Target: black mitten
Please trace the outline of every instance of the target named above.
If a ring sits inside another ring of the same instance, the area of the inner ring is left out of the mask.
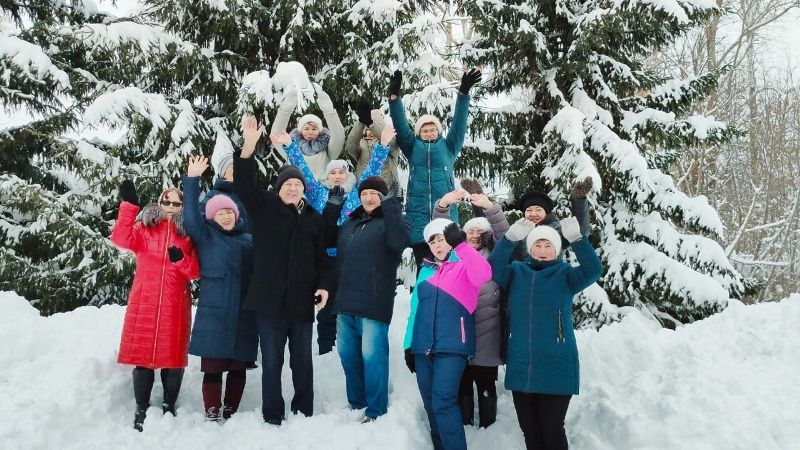
[[[470,89],[481,80],[481,72],[477,69],[471,69],[470,71],[463,74],[462,76],[461,83],[459,88],[459,92],[465,95],[468,95]]]
[[[446,241],[450,246],[454,248],[458,245],[466,241],[466,236],[464,232],[459,228],[457,224],[451,223],[444,228],[443,233],[444,237]]]
[[[390,77],[388,90],[388,94],[390,97],[394,95],[399,97],[401,82],[402,84],[402,74],[398,69]]]
[[[119,188],[119,196],[120,200],[139,206],[139,201],[134,184],[131,180],[126,179],[122,181],[122,182]]]
[[[168,255],[170,262],[174,263],[178,262],[183,259],[184,254],[182,250],[180,248],[173,246],[172,246],[168,248]]]
[[[405,362],[407,366],[411,373],[415,373],[415,357],[413,353],[408,349],[405,349],[404,354]]]
[[[369,127],[373,122],[371,114],[371,105],[367,102],[362,100],[357,104],[356,111],[360,123],[361,123]]]

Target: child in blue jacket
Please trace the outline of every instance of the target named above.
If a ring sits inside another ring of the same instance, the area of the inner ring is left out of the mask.
[[[475,354],[475,330],[473,318],[481,286],[491,279],[491,269],[486,259],[466,242],[466,235],[450,220],[440,218],[432,221],[426,226],[423,232],[435,261],[426,261],[419,275],[411,300],[411,310],[406,332],[405,345],[409,369],[416,372],[418,386],[430,424],[432,441],[436,450],[445,449],[466,450],[466,440],[457,399],[461,377],[469,359]]]
[[[571,217],[560,221],[561,234],[550,226],[538,225],[523,218],[510,227],[504,238],[498,241],[489,259],[495,281],[508,292],[509,300],[510,332],[506,370],[505,387],[512,392],[518,419],[528,449],[568,449],[564,422],[571,396],[579,394],[579,360],[572,319],[572,304],[574,296],[597,280],[602,273],[602,265],[587,237],[583,237],[578,219]],[[572,266],[561,257],[561,235],[568,240],[579,262],[579,266]],[[530,256],[524,261],[512,261],[517,242],[524,240]]]

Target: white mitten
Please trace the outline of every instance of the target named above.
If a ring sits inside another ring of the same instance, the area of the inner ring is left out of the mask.
[[[582,238],[582,235],[580,231],[580,226],[578,220],[574,217],[569,217],[560,221],[562,235],[571,243],[576,241]]]
[[[509,227],[508,231],[505,233],[505,237],[509,240],[515,242],[520,241],[526,238],[536,225],[535,223],[524,218],[519,219],[519,220]]]
[[[317,103],[320,109],[324,113],[334,111],[334,107],[331,99],[329,95],[323,91],[321,87],[317,84],[314,84],[314,87],[317,94]]]

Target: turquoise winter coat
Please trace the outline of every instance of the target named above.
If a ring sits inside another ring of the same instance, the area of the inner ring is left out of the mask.
[[[575,295],[596,281],[602,273],[602,264],[586,237],[570,244],[580,265],[574,267],[560,258],[553,261],[536,261],[529,257],[524,262],[511,260],[517,244],[504,237],[497,244],[489,258],[494,279],[508,294],[510,325],[505,383],[506,389],[519,392],[558,395],[577,395],[579,391],[579,360],[572,319],[572,302]]]
[[[396,141],[409,163],[409,176],[407,194],[406,214],[412,225],[411,244],[423,243],[423,229],[432,219],[432,212],[437,200],[454,189],[453,165],[462,148],[467,128],[467,120],[470,96],[458,93],[453,117],[446,138],[441,131],[438,139],[426,141],[415,135],[409,125],[402,102],[399,98],[389,101],[389,112],[397,132]],[[458,223],[457,209],[452,207],[451,218],[453,222]]]

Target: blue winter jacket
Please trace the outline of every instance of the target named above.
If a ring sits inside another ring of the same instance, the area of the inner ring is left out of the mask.
[[[412,225],[412,244],[424,243],[423,229],[432,219],[432,213],[436,201],[455,188],[453,170],[454,163],[463,145],[467,127],[468,112],[470,96],[458,94],[453,117],[446,137],[441,133],[434,141],[425,141],[415,134],[409,126],[402,101],[398,98],[389,102],[389,112],[397,131],[396,141],[409,163],[409,177],[407,191],[406,213]],[[451,209],[451,218],[453,222],[458,223],[457,207]]]
[[[250,226],[247,213],[239,197],[234,191],[232,182],[219,178],[214,183],[213,188],[206,193],[200,201],[200,211],[202,216],[205,217],[206,204],[210,199],[216,195],[221,194],[227,195],[229,197],[235,202],[239,210],[239,216],[243,226],[242,233],[250,233]]]
[[[586,237],[570,244],[580,265],[574,267],[560,258],[553,261],[536,261],[529,257],[524,261],[511,261],[516,244],[505,237],[498,242],[488,260],[492,266],[493,278],[508,294],[510,326],[505,382],[506,389],[520,392],[559,395],[577,395],[579,391],[579,360],[572,319],[572,302],[575,295],[596,281],[602,273],[602,264]]]
[[[243,232],[243,222],[240,218],[232,231],[224,231],[214,220],[206,220],[199,207],[199,179],[195,177],[184,177],[184,208],[183,215],[185,228],[197,250],[201,273],[198,304],[192,330],[189,354],[209,358],[229,358],[241,361],[256,361],[258,337],[254,313],[241,308],[241,300],[244,296],[248,285],[252,263],[252,244],[251,235]]]

